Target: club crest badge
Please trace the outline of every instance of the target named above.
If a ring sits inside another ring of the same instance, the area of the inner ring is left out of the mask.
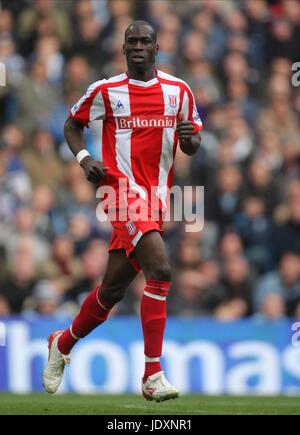
[[[175,95],[169,95],[169,103],[170,107],[175,108],[177,105],[177,96]]]

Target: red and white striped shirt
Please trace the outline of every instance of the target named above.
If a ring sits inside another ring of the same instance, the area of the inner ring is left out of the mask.
[[[112,78],[98,81],[91,85],[83,97],[71,109],[70,116],[77,121],[86,126],[91,122],[99,119],[103,119],[102,154],[98,157],[109,169],[102,184],[113,186],[117,188],[120,178],[127,177],[130,189],[140,192],[149,192],[152,186],[157,187],[157,194],[164,205],[166,200],[166,188],[170,188],[172,184],[173,165],[178,139],[176,132],[177,118],[179,112],[183,112],[185,119],[192,121],[194,128],[194,133],[200,131],[203,126],[197,110],[192,92],[185,82],[161,71],[157,71],[155,78],[147,82],[130,79],[125,73]]]

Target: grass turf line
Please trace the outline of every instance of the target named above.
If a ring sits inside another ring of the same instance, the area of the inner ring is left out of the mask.
[[[75,394],[50,396],[41,394],[23,395],[0,394],[0,415],[97,415],[201,415],[292,415],[300,415],[300,397],[287,397],[281,396],[277,397],[219,396],[199,396],[195,395],[183,396],[178,399],[160,403],[146,402],[142,397],[133,395],[102,395],[84,396]]]

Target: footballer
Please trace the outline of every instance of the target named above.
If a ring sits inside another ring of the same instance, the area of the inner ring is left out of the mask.
[[[127,72],[111,78],[98,81],[90,86],[84,96],[73,106],[65,123],[65,137],[70,148],[84,172],[87,180],[98,186],[111,186],[116,194],[116,201],[107,203],[105,212],[117,211],[116,216],[110,219],[113,229],[109,247],[109,258],[103,280],[85,299],[79,312],[67,330],[53,332],[49,338],[49,360],[43,374],[43,386],[50,395],[56,392],[61,382],[66,364],[70,363],[71,350],[78,342],[107,320],[111,308],[123,298],[125,291],[140,270],[144,273],[146,281],[140,309],[144,341],[145,369],[142,381],[142,393],[147,400],[162,401],[179,397],[177,389],[167,381],[160,363],[166,319],[166,301],[171,284],[171,271],[162,234],[163,213],[166,207],[168,190],[172,185],[173,165],[177,144],[186,155],[193,155],[200,146],[202,123],[198,114],[192,92],[184,81],[156,69],[155,60],[159,47],[155,30],[148,22],[135,21],[126,29],[123,50],[127,63]],[[91,121],[103,119],[102,151],[97,161],[87,152],[83,131]],[[132,193],[139,196],[145,211],[142,219],[127,214],[133,199]],[[154,213],[149,203],[150,193],[154,186],[158,200]],[[127,182],[120,185],[120,179]],[[119,200],[124,199],[121,208]]]

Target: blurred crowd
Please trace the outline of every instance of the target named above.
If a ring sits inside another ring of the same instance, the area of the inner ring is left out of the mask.
[[[133,19],[145,19],[157,27],[160,50],[157,58],[158,68],[186,80],[194,92],[198,109],[205,124],[201,150],[192,159],[178,152],[175,167],[175,183],[180,186],[191,185],[205,186],[205,224],[203,232],[186,233],[182,222],[167,222],[165,228],[165,238],[174,270],[172,291],[168,301],[170,314],[186,316],[213,316],[224,321],[251,316],[263,319],[279,319],[288,316],[300,317],[300,90],[292,85],[292,65],[300,59],[300,3],[296,0],[277,1],[253,0],[0,0],[0,61],[6,65],[7,85],[0,88],[0,316],[20,313],[50,315],[74,314],[85,295],[101,281],[107,260],[107,246],[111,230],[110,223],[100,223],[96,216],[97,201],[94,187],[85,180],[82,170],[68,149],[63,134],[63,125],[70,107],[84,94],[87,86],[96,80],[118,74],[125,70],[122,48],[124,30]],[[126,297],[115,309],[114,315],[137,314],[144,283],[141,273],[129,289]],[[89,150],[96,158],[99,145],[97,135],[100,127],[97,123],[85,132]]]

